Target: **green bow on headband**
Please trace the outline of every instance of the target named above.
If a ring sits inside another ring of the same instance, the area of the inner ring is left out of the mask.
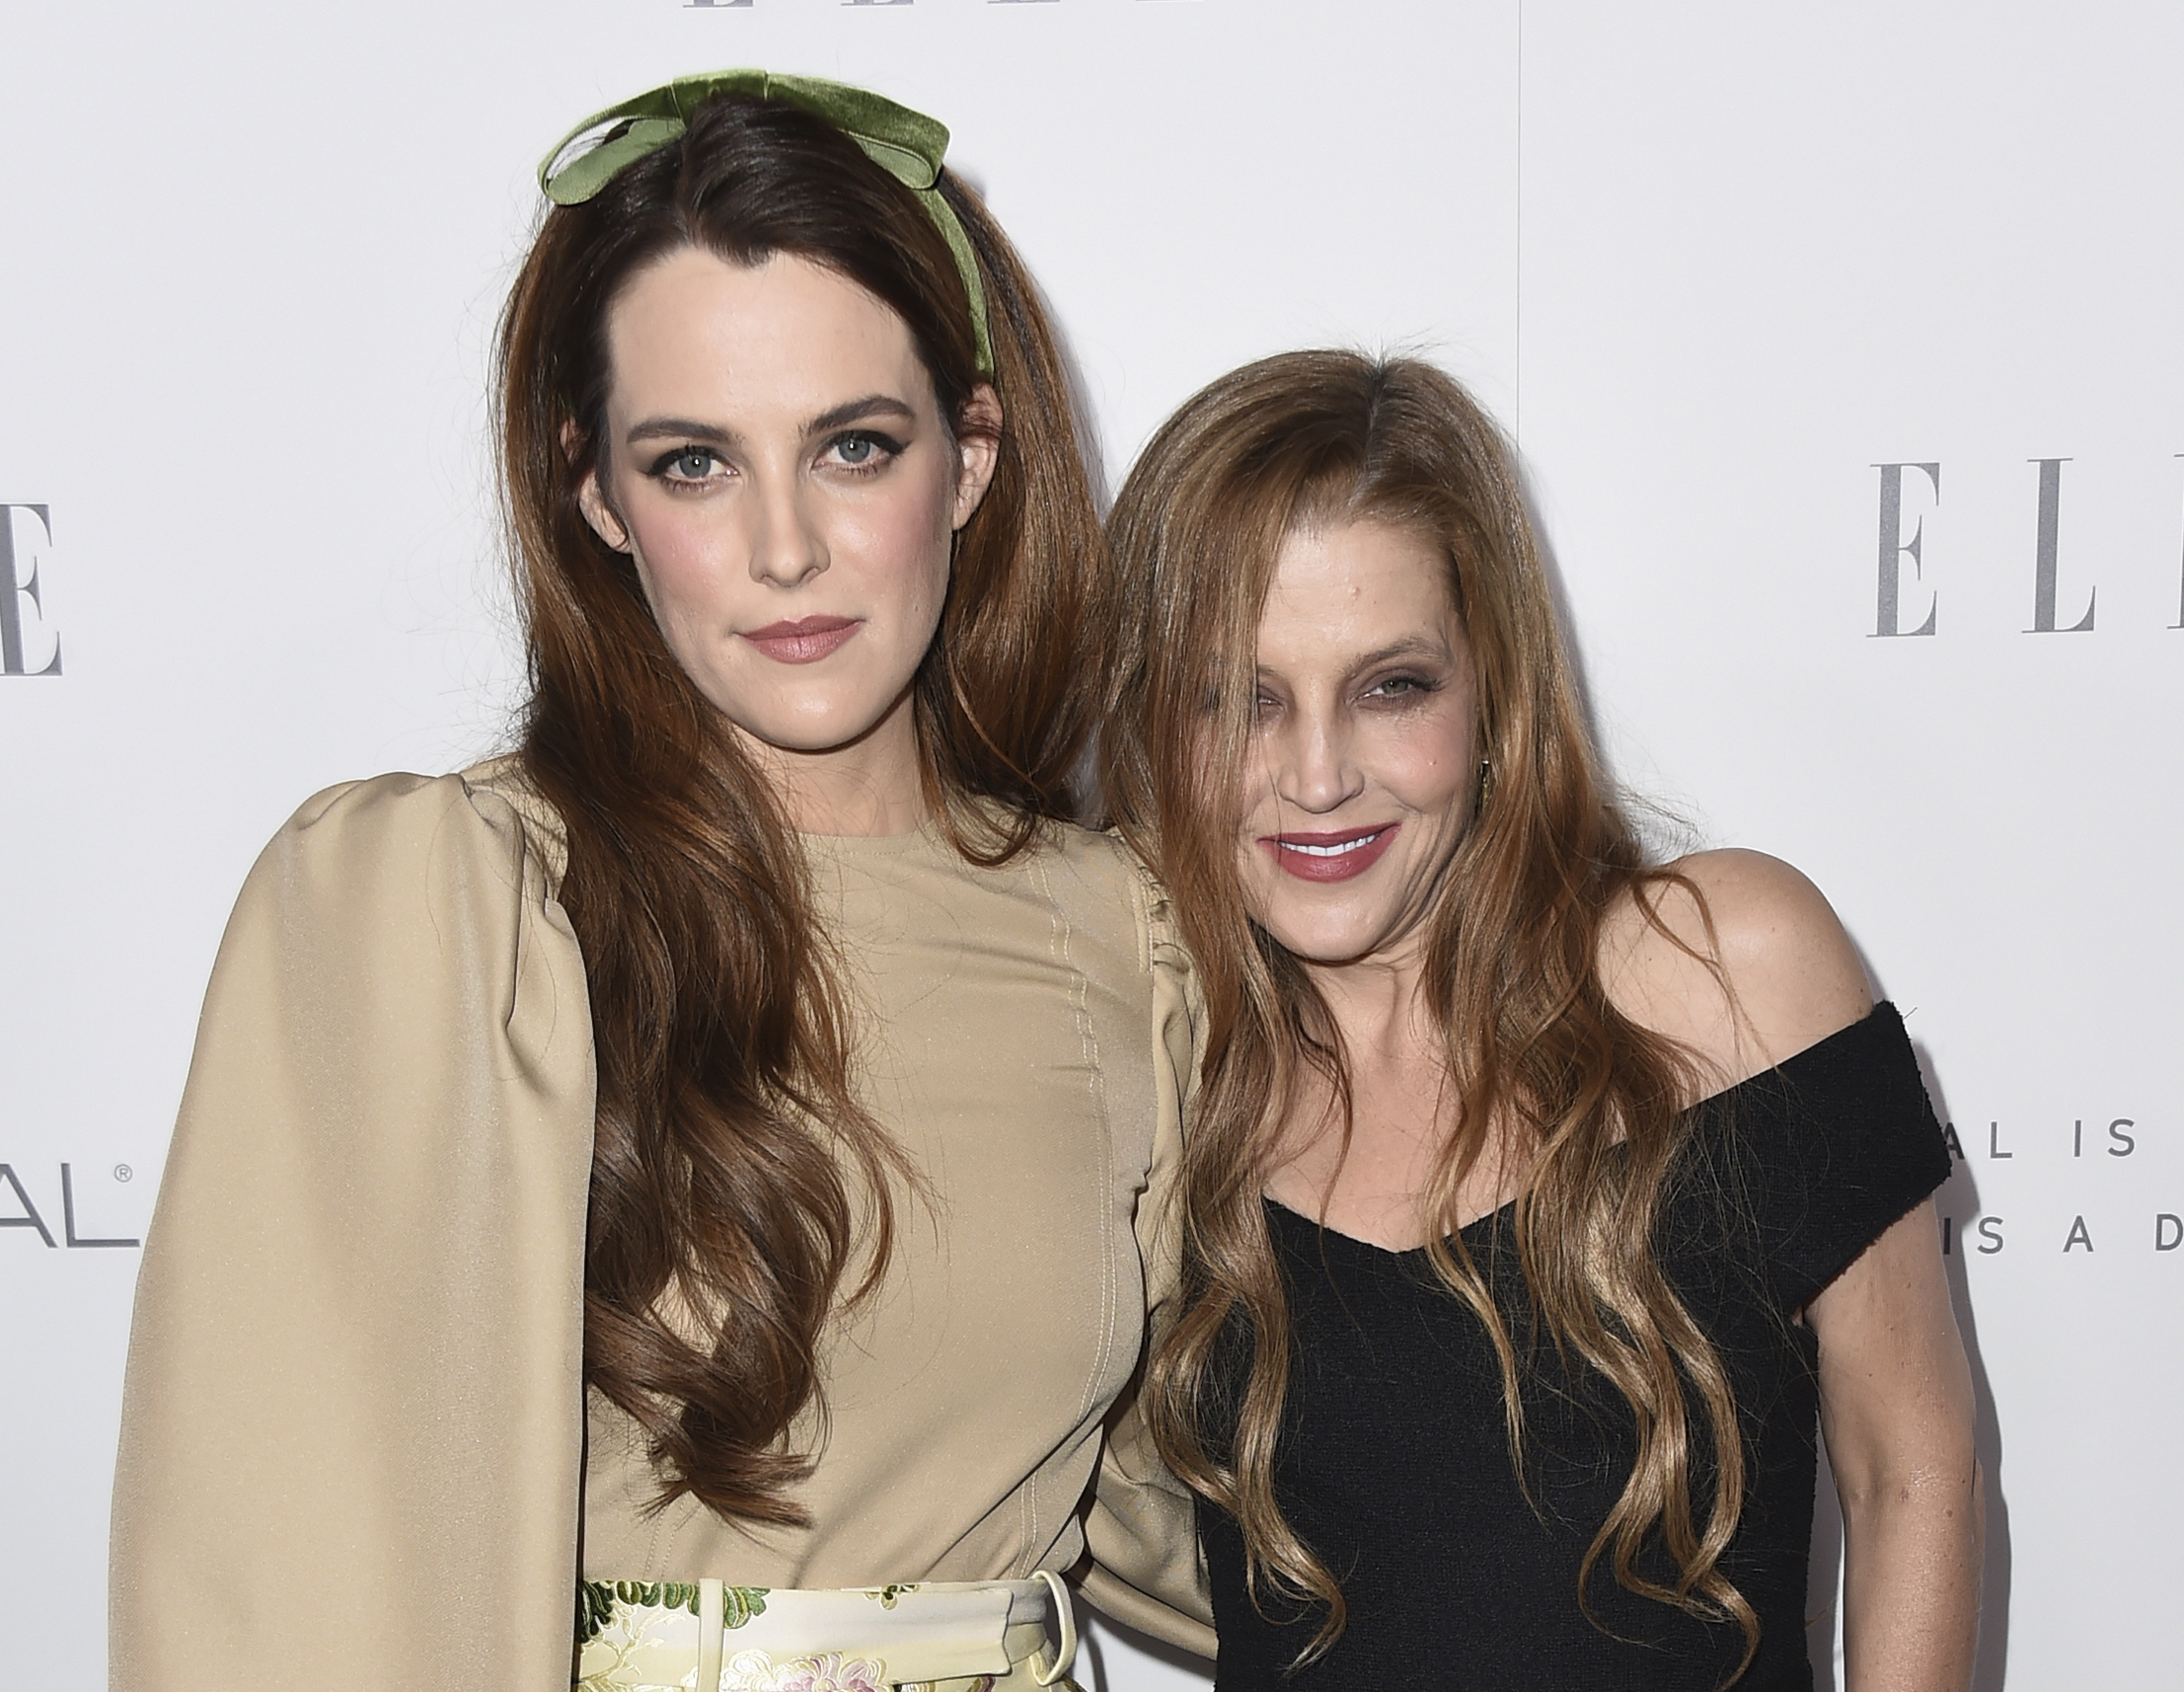
[[[914,192],[944,239],[964,284],[970,304],[978,372],[991,377],[994,367],[986,298],[979,269],[964,228],[937,186],[949,134],[941,122],[866,90],[827,80],[743,69],[686,76],[622,102],[583,120],[557,144],[538,167],[541,190],[557,205],[573,205],[590,199],[621,170],[682,136],[697,106],[713,96],[731,92],[793,105],[828,120],[848,134],[866,155]],[[603,125],[615,125],[599,143],[562,163],[572,145]]]

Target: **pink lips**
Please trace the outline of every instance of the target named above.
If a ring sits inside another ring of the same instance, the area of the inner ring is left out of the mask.
[[[1259,844],[1269,849],[1282,869],[1295,878],[1314,883],[1340,882],[1362,874],[1383,856],[1393,840],[1400,826],[1399,822],[1331,832],[1289,832],[1260,838]]]
[[[744,633],[741,637],[772,660],[791,664],[803,664],[818,661],[841,648],[862,626],[862,619],[816,615],[798,620],[783,621]]]

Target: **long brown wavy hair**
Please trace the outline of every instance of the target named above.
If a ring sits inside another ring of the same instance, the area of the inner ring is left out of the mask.
[[[778,797],[672,655],[656,627],[630,558],[604,545],[581,516],[576,493],[605,455],[609,312],[636,273],[673,252],[696,248],[741,265],[788,253],[821,265],[864,286],[905,322],[957,439],[978,376],[968,294],[942,236],[912,194],[826,120],[786,105],[727,95],[697,110],[683,138],[629,166],[588,202],[547,212],[501,319],[496,367],[502,471],[531,680],[519,763],[565,828],[566,870],[558,889],[586,962],[599,1084],[585,1265],[585,1381],[640,1423],[661,1476],[661,1505],[687,1493],[721,1514],[771,1524],[803,1519],[787,1490],[810,1470],[811,1454],[791,1448],[791,1423],[818,1399],[814,1344],[832,1309],[873,1286],[891,1252],[894,1198],[912,1173],[855,1095],[848,1003],[810,901],[803,855]],[[941,628],[913,685],[923,781],[941,829],[967,859],[995,865],[1026,847],[1045,817],[1068,814],[1095,705],[1079,678],[1099,674],[1112,614],[1101,540],[1062,362],[1030,279],[976,196],[945,173],[939,186],[965,227],[985,283],[1003,423],[997,469],[980,507],[958,534]]]
[[[1272,357],[1224,376],[1188,401],[1142,452],[1109,518],[1125,602],[1115,697],[1102,747],[1106,800],[1125,833],[1167,881],[1207,995],[1207,1051],[1181,1177],[1188,1261],[1185,1311],[1160,1344],[1149,1372],[1149,1421],[1169,1463],[1190,1486],[1241,1524],[1254,1602],[1267,1590],[1323,1605],[1325,1621],[1299,1660],[1324,1654],[1346,1619],[1340,1584],[1283,1517],[1272,1471],[1293,1340],[1261,1202],[1290,1102],[1313,1080],[1332,1091],[1348,1132],[1349,1073],[1328,1010],[1301,964],[1249,917],[1236,861],[1259,618],[1282,540],[1295,530],[1370,518],[1425,536],[1445,553],[1476,675],[1478,752],[1492,768],[1492,793],[1463,836],[1428,909],[1425,989],[1459,1109],[1424,1197],[1431,1261],[1447,1289],[1483,1323],[1499,1359],[1511,1455],[1524,1479],[1524,1358],[1460,1231],[1459,1192],[1481,1162],[1523,1170],[1512,1228],[1537,1331],[1606,1378],[1630,1406],[1639,1444],[1633,1472],[1582,1560],[1579,1602],[1603,1557],[1624,1586],[1707,1619],[1736,1618],[1753,1650],[1758,1619],[1718,1566],[1742,1509],[1746,1455],[1723,1362],[1665,1278],[1653,1246],[1654,1220],[1687,1133],[1681,1112],[1702,1078],[1692,1054],[1617,1013],[1597,962],[1610,907],[1686,880],[1652,865],[1607,788],[1590,738],[1509,444],[1458,383],[1425,363],[1311,350]],[[1239,1322],[1251,1343],[1243,1391],[1215,1410],[1211,1375]],[[1638,1553],[1655,1531],[1677,1565],[1671,1584],[1647,1577]]]

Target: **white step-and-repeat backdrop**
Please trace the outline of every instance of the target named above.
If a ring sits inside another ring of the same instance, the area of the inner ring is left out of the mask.
[[[226,0],[214,7],[15,7],[3,27],[7,242],[0,256],[0,1341],[1,1685],[88,1691],[102,1682],[106,1507],[131,1283],[213,945],[254,852],[303,795],[343,776],[458,766],[503,739],[514,678],[487,465],[482,375],[492,317],[535,213],[534,158],[577,115],[681,71],[754,62],[872,84],[937,115],[1051,295],[1098,423],[1110,480],[1175,401],[1242,359],[1304,343],[1418,347],[1467,378],[1520,434],[1618,769],[1706,840],[1760,845],[1800,863],[1835,896],[1879,984],[1905,1007],[1964,1157],[1943,1205],[1963,1319],[1977,1355],[1993,1524],[1982,1689],[2173,1685],[2167,1587],[2184,1475],[2174,1424],[2184,1255],[2184,902],[2175,876],[2184,626],[2184,22],[2150,5],[1774,7],[1446,0],[493,0],[333,7]],[[1092,1654],[1110,1692],[1202,1686],[1196,1673],[1103,1633]]]

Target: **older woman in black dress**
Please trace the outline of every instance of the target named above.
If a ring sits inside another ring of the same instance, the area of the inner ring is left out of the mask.
[[[1963,1688],[1971,1671],[1982,1524],[1969,1379],[1926,1199],[1949,1166],[1899,1017],[1871,1001],[1860,963],[1821,893],[1782,862],[1741,850],[1649,862],[1598,772],[1505,441],[1455,383],[1421,363],[1300,352],[1239,370],[1197,396],[1154,438],[1123,491],[1110,526],[1135,601],[1106,762],[1114,811],[1168,882],[1209,996],[1203,1089],[1186,1165],[1190,1307],[1155,1360],[1149,1401],[1168,1460],[1199,1494],[1227,1686],[1802,1688],[1817,1429],[1825,1435],[1845,1516],[1849,1688]]]

